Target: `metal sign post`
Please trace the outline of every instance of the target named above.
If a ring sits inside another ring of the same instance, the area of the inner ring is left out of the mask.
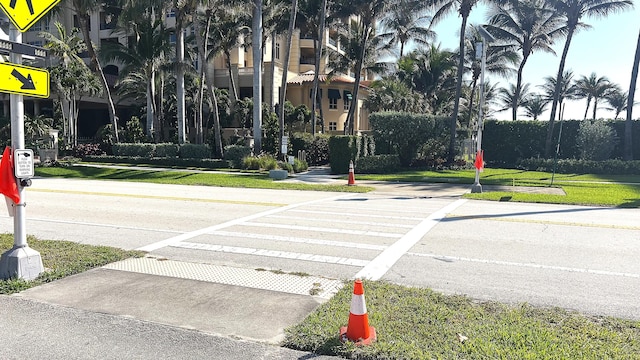
[[[1,255],[0,262],[0,278],[17,278],[27,280],[33,280],[45,270],[42,261],[40,253],[28,246],[26,238],[26,234],[25,193],[22,181],[18,181],[18,187],[20,198],[20,204],[14,204],[15,215],[14,216],[14,245],[12,249]],[[24,149],[25,144],[24,133],[24,110],[23,95],[17,94],[10,94],[11,120],[11,143],[13,151]],[[22,34],[16,29],[12,28],[10,31],[10,40],[17,43],[22,43]],[[22,63],[22,55],[17,53],[10,53],[10,61],[18,66]]]

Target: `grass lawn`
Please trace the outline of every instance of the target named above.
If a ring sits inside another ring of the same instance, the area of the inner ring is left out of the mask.
[[[40,253],[45,271],[34,281],[15,280],[0,280],[0,294],[9,294],[14,293],[68,276],[83,272],[90,269],[132,257],[141,257],[145,253],[138,251],[127,251],[111,247],[86,245],[64,241],[41,240],[30,236],[26,239],[29,246]],[[3,253],[13,247],[14,241],[13,234],[0,234],[0,253]]]
[[[361,193],[371,191],[373,187],[361,186],[335,185],[308,184],[277,181],[270,178],[266,174],[256,173],[229,174],[225,173],[207,172],[168,171],[145,170],[102,168],[82,166],[75,166],[71,167],[36,167],[36,175],[46,177],[81,178],[86,178],[98,180],[123,180],[135,182],[144,182],[168,184],[196,185],[243,188],[283,189],[292,190],[346,192]]]
[[[534,186],[550,186],[553,176],[553,187],[561,187],[567,195],[536,194],[515,192],[485,192],[478,194],[465,194],[465,198],[485,200],[564,204],[624,207],[636,208],[640,206],[640,175],[603,175],[581,174],[558,174],[554,176],[550,173],[508,169],[486,169],[481,173],[480,180],[481,185]],[[357,177],[362,180],[396,181],[405,182],[443,182],[467,184],[473,184],[475,179],[475,170],[468,170],[452,171],[415,171],[381,175],[372,175],[362,174]]]
[[[300,324],[287,329],[284,345],[291,348],[359,359],[592,359],[640,359],[640,322],[605,318],[590,317],[560,309],[540,309],[528,305],[510,306],[494,302],[477,302],[463,296],[446,296],[427,289],[405,287],[382,282],[365,282],[365,294],[369,323],[377,329],[378,341],[369,346],[361,347],[338,341],[339,327],[347,325],[353,286],[346,286],[328,302],[322,305]]]

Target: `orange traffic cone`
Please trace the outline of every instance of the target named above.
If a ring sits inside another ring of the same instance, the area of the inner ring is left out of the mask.
[[[376,340],[376,331],[373,326],[369,326],[365,300],[364,295],[363,285],[361,280],[356,280],[354,286],[354,290],[351,303],[349,319],[347,327],[341,327],[340,332],[340,338],[342,342],[349,340],[354,341],[358,345],[368,345]]]
[[[355,185],[355,181],[354,168],[353,161],[350,161],[349,167],[348,184],[349,185]]]

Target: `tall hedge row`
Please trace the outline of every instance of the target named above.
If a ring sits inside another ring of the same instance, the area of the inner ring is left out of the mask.
[[[484,158],[487,163],[497,166],[513,167],[522,159],[544,157],[544,151],[548,121],[500,121],[490,120],[485,122],[482,145],[484,152]],[[553,151],[555,151],[559,133],[561,127],[562,131],[558,159],[570,159],[579,158],[579,151],[577,143],[578,130],[583,120],[567,120],[562,122],[562,126],[557,121],[554,127],[553,142]],[[623,119],[605,122],[614,129],[619,139],[611,158],[622,158],[624,149],[624,129],[625,125]],[[633,148],[634,159],[640,159],[640,120],[634,120],[632,128]]]

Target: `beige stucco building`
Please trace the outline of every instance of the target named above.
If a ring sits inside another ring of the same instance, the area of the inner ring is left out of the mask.
[[[270,104],[277,104],[282,78],[285,75],[288,83],[286,98],[295,106],[304,104],[311,109],[311,88],[313,83],[314,59],[314,40],[299,37],[301,33],[297,30],[293,33],[289,69],[283,69],[283,63],[285,40],[282,35],[267,39],[263,52],[263,102]],[[366,86],[361,86],[358,99],[352,99],[354,78],[348,74],[331,74],[331,68],[328,62],[328,55],[324,55],[321,60],[319,75],[320,81],[319,93],[321,110],[318,115],[323,115],[323,122],[318,131],[324,129],[325,133],[342,133],[351,103],[355,100],[354,132],[369,130],[368,115],[362,104],[368,93]],[[253,60],[251,47],[240,46],[232,50],[230,58],[232,76],[240,98],[251,97],[253,93]],[[81,136],[92,136],[99,127],[108,123],[108,113],[103,98],[83,98],[79,119]],[[92,13],[90,24],[90,35],[97,48],[107,42],[127,43],[127,37],[113,32],[115,21],[103,12]],[[44,18],[23,34],[23,42],[39,46],[45,45],[38,35],[40,31],[55,31],[53,21],[59,21],[68,29],[78,25],[77,19],[72,11],[64,9],[51,18]],[[226,89],[230,87],[229,69],[224,54],[213,59],[213,73],[216,87]],[[52,99],[33,99],[25,98],[26,112],[35,114],[42,112],[52,112]],[[119,71],[118,63],[103,64],[103,69],[111,87],[115,86]],[[335,41],[328,28],[324,37],[324,47],[340,52],[340,44]],[[169,11],[165,17],[166,24],[169,28],[175,25],[175,14]],[[127,110],[121,107],[118,110],[122,123],[127,119]],[[4,109],[8,109],[8,95],[0,95]],[[362,80],[367,80],[365,73]]]

